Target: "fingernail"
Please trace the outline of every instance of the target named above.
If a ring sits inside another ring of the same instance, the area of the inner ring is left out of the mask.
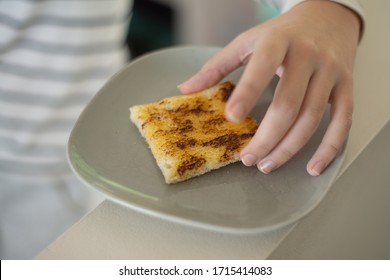
[[[258,167],[260,171],[264,173],[264,174],[268,174],[272,172],[275,168],[276,170],[277,165],[276,163],[270,160],[267,160],[267,161],[259,163]]]
[[[244,165],[247,166],[253,166],[257,161],[257,157],[251,154],[246,154],[241,158],[243,159],[241,159]]]
[[[322,161],[318,161],[312,168],[309,173],[311,174],[309,175],[315,176],[319,176],[323,171],[326,167],[326,164]]]
[[[233,106],[233,107],[226,111],[226,118],[230,121],[236,123],[238,123],[242,121],[245,117],[245,109],[242,103],[238,103],[234,105]]]
[[[182,93],[187,94],[185,93],[190,93],[194,92],[193,87],[194,89],[194,84],[197,85],[197,83],[193,81],[196,79],[196,76],[194,76],[190,78],[178,85],[177,87]]]
[[[183,93],[187,93],[188,91],[188,89],[186,87],[186,82],[185,82],[181,84],[176,87]]]

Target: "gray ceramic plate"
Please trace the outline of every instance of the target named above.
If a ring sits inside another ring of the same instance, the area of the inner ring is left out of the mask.
[[[156,52],[135,60],[113,77],[96,95],[80,116],[71,134],[68,145],[68,154],[70,165],[74,171],[85,184],[103,193],[107,198],[126,206],[158,217],[199,227],[233,233],[257,233],[277,228],[292,223],[305,215],[319,203],[329,189],[341,165],[342,156],[338,157],[322,176],[314,178],[306,174],[306,163],[318,145],[325,130],[329,113],[325,117],[318,131],[303,150],[292,160],[271,175],[264,175],[255,168],[249,168],[237,163],[184,182],[173,185],[166,185],[163,178],[147,145],[135,126],[130,122],[128,109],[131,105],[148,103],[166,97],[180,94],[175,87],[196,72],[218,49],[203,47],[179,47]],[[260,119],[264,113],[272,97],[272,82],[264,96],[254,110],[253,115]],[[227,78],[237,82],[242,70],[238,70]]]

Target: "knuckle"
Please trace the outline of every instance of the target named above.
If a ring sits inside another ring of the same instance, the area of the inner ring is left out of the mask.
[[[286,38],[279,34],[281,32],[279,31],[268,30],[261,33],[256,41],[254,48],[254,52],[256,52],[256,56],[259,57],[259,60],[271,65],[275,65],[280,63],[281,56],[285,55]]]
[[[341,68],[339,61],[336,56],[336,55],[330,52],[329,52],[326,51],[321,54],[321,60],[322,66],[330,71],[334,71],[337,69]]]
[[[257,52],[257,56],[259,59],[259,61],[261,61],[270,65],[275,65],[279,64],[279,56],[274,54],[276,49],[273,45],[272,43],[265,43],[260,46],[259,44],[256,48]]]
[[[344,82],[352,84],[353,80],[353,71],[352,67],[350,67],[348,63],[344,63],[339,59],[338,59],[336,54],[329,52],[325,51],[321,56],[320,61],[320,65],[323,70],[329,77],[333,77]]]
[[[317,63],[324,69],[328,69],[329,72],[334,72],[338,70],[340,71],[344,67],[340,59],[338,59],[338,55],[333,51],[320,46],[314,39],[309,38],[305,38],[300,40],[297,48],[299,52],[300,56],[313,61]]]
[[[344,130],[348,132],[352,126],[353,121],[353,117],[352,112],[345,112],[340,119],[340,123],[342,126]]]
[[[350,85],[354,84],[353,83],[353,70],[351,68],[347,67],[342,67],[340,71],[341,75],[340,75],[342,80],[346,83]]]
[[[248,96],[252,97],[249,99],[256,99],[260,93],[260,91],[253,82],[248,81],[244,80],[241,80],[239,86],[239,91],[246,95],[244,96]]]
[[[314,130],[319,124],[322,118],[323,114],[323,109],[322,109],[318,107],[311,107],[305,112],[304,117],[307,123],[307,126],[312,130]]]
[[[272,149],[272,148],[269,144],[265,143],[257,143],[257,145],[253,148],[255,154],[259,155],[264,156],[270,153]]]
[[[280,147],[278,152],[281,154],[281,158],[283,158],[283,162],[285,162],[292,158],[295,154],[293,151],[286,147]]]
[[[321,52],[318,46],[314,40],[310,38],[300,38],[299,40],[295,42],[294,48],[294,52],[302,59],[313,61],[318,61]]]
[[[323,144],[325,149],[330,156],[331,154],[331,158],[332,157],[338,153],[339,149],[339,145],[333,144],[335,143],[328,142],[324,142]]]
[[[307,38],[300,41],[300,50],[303,54],[315,56],[319,54],[319,50],[317,45],[314,40],[312,40]]]
[[[282,114],[286,118],[290,120],[294,120],[298,114],[299,113],[300,105],[296,99],[292,98],[284,98],[282,99],[278,99],[273,102],[272,106],[272,110],[278,114]]]

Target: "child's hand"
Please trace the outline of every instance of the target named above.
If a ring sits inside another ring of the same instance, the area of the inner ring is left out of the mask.
[[[358,41],[360,22],[358,16],[352,11],[345,7],[335,3],[326,1],[307,1],[296,6],[286,13],[253,28],[241,34],[206,63],[197,74],[178,87],[184,93],[201,90],[217,83],[228,74],[243,64],[247,64],[245,71],[236,88],[227,103],[225,114],[231,122],[240,122],[248,115],[275,73],[281,77],[275,92],[274,97],[254,137],[241,153],[242,162],[248,166],[256,165],[263,173],[269,173],[285,163],[305,145],[317,128],[325,111],[328,101],[331,105],[331,119],[323,140],[306,167],[310,175],[319,175],[330,163],[345,142],[351,126],[353,107],[353,85],[352,76],[354,60]]]

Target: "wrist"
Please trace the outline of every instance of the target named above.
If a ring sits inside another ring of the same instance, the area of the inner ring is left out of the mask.
[[[351,17],[351,21],[355,21],[358,26],[359,34],[359,42],[363,36],[365,24],[365,19],[364,12],[361,6],[357,0],[285,0],[283,3],[282,11],[280,12],[284,13],[290,10],[296,6],[306,2],[328,2],[343,8],[350,13],[354,17]]]

